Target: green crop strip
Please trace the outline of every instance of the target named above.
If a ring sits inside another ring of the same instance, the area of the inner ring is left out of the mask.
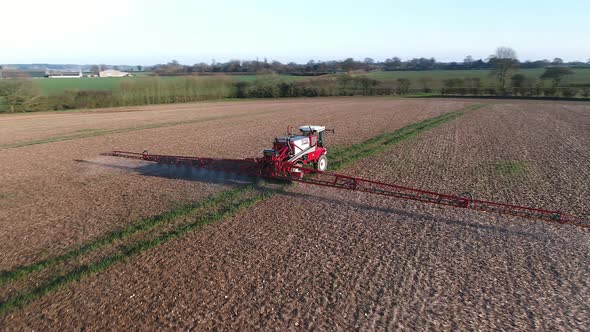
[[[454,112],[446,113],[436,117],[424,120],[420,122],[409,125],[393,132],[381,134],[358,144],[339,149],[334,149],[334,152],[330,152],[330,169],[335,170],[362,159],[378,153],[400,142],[411,138],[423,132],[434,128],[451,121],[462,115],[466,112],[478,109],[485,105],[479,104],[475,104]]]
[[[137,255],[152,248],[169,241],[180,237],[205,225],[218,221],[231,216],[239,211],[251,206],[258,202],[271,196],[272,192],[259,192],[256,196],[248,198],[233,200],[229,200],[218,206],[212,211],[200,216],[191,222],[157,237],[137,242],[123,248],[120,252],[105,258],[97,262],[87,265],[82,266],[67,274],[54,277],[50,281],[43,285],[36,288],[29,292],[19,294],[1,303],[0,304],[0,315],[20,307],[42,296],[58,289],[72,282],[77,281],[88,275],[102,271],[118,262],[124,261],[130,257]]]
[[[199,210],[214,206],[231,199],[252,189],[251,185],[237,189],[224,191],[214,195],[202,201],[182,206],[178,208],[150,218],[143,219],[120,230],[114,231],[79,248],[73,249],[62,255],[43,260],[30,265],[20,267],[11,271],[4,271],[0,272],[0,286],[17,280],[29,274],[81,256],[117,241],[128,237],[139,232],[148,230],[159,225],[193,213]]]
[[[50,280],[34,289],[11,297],[0,303],[0,314],[19,308],[28,303],[70,283],[97,272],[103,271],[114,264],[176,238],[180,237],[202,226],[221,220],[270,197],[281,190],[286,188],[289,184],[282,184],[278,190],[261,190],[252,185],[248,185],[235,189],[225,190],[202,201],[182,206],[154,217],[143,219],[120,230],[112,232],[79,248],[73,249],[62,255],[43,260],[29,265],[20,267],[10,271],[0,272],[0,286],[20,279],[30,274],[71,260],[107,246],[117,241],[125,239],[133,235],[173,221],[180,218],[188,218],[198,212],[207,211],[188,223],[180,225],[172,230],[160,235],[126,245],[118,252],[91,264],[82,266],[64,275],[53,276]],[[390,133],[386,133],[367,140],[361,143],[343,148],[336,148],[330,154],[331,161],[330,170],[337,170],[360,159],[379,153],[392,146],[426,131],[448,122],[462,115],[467,111],[480,108],[484,105],[476,104],[454,112],[448,113],[410,125]]]
[[[526,162],[522,161],[500,161],[494,164],[495,171],[502,176],[515,178],[520,177],[526,174],[528,166]]]

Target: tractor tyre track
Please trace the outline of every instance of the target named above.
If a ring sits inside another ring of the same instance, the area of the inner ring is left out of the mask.
[[[590,325],[586,300],[590,295],[587,280],[589,261],[585,253],[589,247],[587,234],[567,227],[476,212],[428,206],[324,188],[295,185],[215,225],[159,245],[159,250],[142,253],[125,265],[119,264],[102,273],[47,296],[3,318],[2,323],[9,329],[28,327],[37,329],[61,327],[96,329],[116,328],[187,329],[388,329],[411,330],[467,329],[492,330],[511,328],[520,330],[547,329],[586,330]],[[444,144],[447,131],[451,130],[451,140],[456,139],[457,120],[364,160],[365,173],[354,164],[344,171],[372,176],[373,171],[392,178],[390,182],[418,181],[430,188],[444,184],[437,177],[437,169],[448,177],[450,192],[465,172],[463,168],[440,169],[435,162],[452,158],[463,160]],[[432,158],[434,169],[403,168],[392,173],[390,166],[399,166],[403,148]],[[482,146],[477,140],[466,140],[472,149],[488,156],[495,154],[494,147]],[[460,122],[489,114],[487,108],[460,118]],[[516,151],[523,154],[535,146],[519,137],[525,148]],[[497,129],[491,133],[511,138],[513,134]],[[524,119],[540,125],[535,118],[517,117],[514,126]],[[515,195],[516,190],[504,190],[497,195]],[[492,164],[481,169],[495,173],[496,167]],[[511,106],[499,105],[496,110],[500,114]],[[502,147],[503,137],[489,141]],[[507,178],[502,180],[514,185],[521,182]],[[568,149],[580,138],[566,141]],[[484,125],[475,131],[490,133]],[[500,184],[493,182],[489,188],[503,188]],[[540,130],[537,134],[554,134]],[[524,113],[517,107],[516,115]]]
[[[201,204],[191,205],[169,213],[171,217],[165,216],[145,220],[130,226],[123,230],[112,233],[85,246],[62,255],[11,271],[7,271],[0,275],[0,282],[5,283],[17,281],[31,273],[50,267],[49,273],[58,269],[70,271],[53,277],[49,277],[38,274],[41,278],[34,278],[28,281],[36,280],[34,288],[26,285],[13,285],[0,295],[4,295],[5,300],[0,303],[0,314],[16,309],[44,295],[90,274],[102,271],[112,265],[129,257],[151,248],[161,242],[165,242],[176,237],[167,234],[185,234],[179,230],[186,228],[180,223],[170,223],[176,217],[182,219],[203,207],[207,208],[220,209],[215,204],[232,204],[231,200],[234,196],[249,192],[243,188],[223,192]],[[335,168],[344,162],[348,163],[381,151],[386,148],[436,126],[449,121],[461,115],[461,111],[453,113],[448,113],[401,129],[393,133],[381,135],[362,144],[364,148],[362,154],[352,155],[348,151],[359,148],[358,145],[344,149],[337,150],[334,155],[337,162]],[[96,250],[115,242],[121,242],[121,240],[128,242],[116,243],[116,247],[103,249],[92,257],[83,260],[77,259],[78,267],[74,264],[67,269],[61,263]],[[159,236],[142,233],[140,231],[150,232],[160,224],[167,228],[168,232]],[[136,232],[140,232],[138,238],[133,243]],[[265,199],[263,195],[253,201]],[[466,108],[470,110],[475,108]]]

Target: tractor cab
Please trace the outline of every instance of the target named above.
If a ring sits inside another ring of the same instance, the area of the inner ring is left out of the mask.
[[[302,136],[310,137],[312,141],[310,145],[314,146],[315,144],[319,147],[323,147],[324,143],[324,133],[326,129],[324,126],[307,125],[299,127]]]

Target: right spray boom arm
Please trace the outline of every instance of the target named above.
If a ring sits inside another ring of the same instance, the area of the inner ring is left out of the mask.
[[[583,228],[590,229],[590,221],[584,220],[575,216],[556,211],[510,204],[493,202],[474,199],[470,193],[465,193],[458,195],[452,195],[397,185],[384,183],[360,178],[333,173],[319,171],[293,166],[296,168],[301,168],[303,172],[314,176],[309,176],[297,179],[291,179],[289,180],[304,183],[351,190],[422,202],[496,213],[501,214],[534,219],[539,219],[548,222],[553,222],[563,224],[568,224]]]

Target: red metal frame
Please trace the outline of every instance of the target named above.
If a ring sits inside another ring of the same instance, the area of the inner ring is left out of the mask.
[[[554,210],[549,210],[483,200],[474,199],[468,196],[443,194],[431,191],[380,182],[349,176],[339,174],[307,169],[303,172],[307,174],[313,174],[316,176],[310,176],[299,179],[290,179],[294,181],[309,184],[352,190],[422,202],[496,213],[520,217],[544,220],[544,221],[568,224],[590,229],[590,221],[585,221],[575,216]]]
[[[289,162],[285,162],[285,153],[288,159],[287,147],[283,147],[278,156],[246,159],[224,159],[161,155],[151,155],[146,152],[142,153],[115,151],[102,154],[104,155],[129,158],[168,164],[184,165],[217,171],[230,172],[279,180],[294,181],[302,183],[357,191],[422,202],[496,213],[572,225],[583,228],[590,229],[590,221],[586,221],[572,215],[562,213],[558,211],[474,199],[470,196],[444,194],[431,191],[374,181],[346,175],[320,171],[306,167],[302,167]],[[325,153],[325,149],[319,148],[324,150],[319,153],[317,158]],[[299,176],[293,176],[295,169]]]
[[[230,159],[206,158],[185,156],[163,155],[155,155],[147,153],[147,151],[140,153],[121,151],[112,151],[101,155],[113,156],[167,164],[184,165],[216,171],[230,172],[251,175],[259,175],[261,172],[259,159]]]

